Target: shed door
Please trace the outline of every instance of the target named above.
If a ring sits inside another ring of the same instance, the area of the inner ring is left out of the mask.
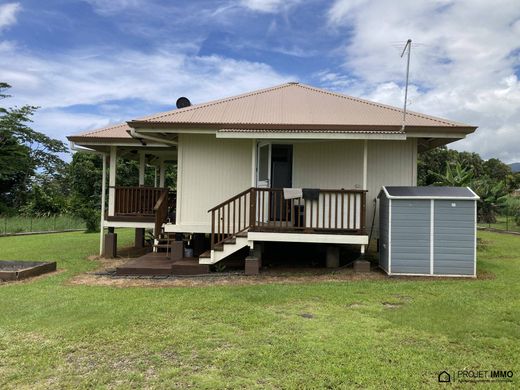
[[[422,274],[430,274],[430,240],[431,200],[402,200],[394,199],[391,203],[392,210],[391,219],[391,273]]]
[[[434,257],[433,261],[434,273],[440,275],[474,275],[475,243],[475,201],[459,200],[435,200],[434,205]]]

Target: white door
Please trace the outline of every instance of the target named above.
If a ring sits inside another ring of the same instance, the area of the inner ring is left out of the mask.
[[[271,184],[271,143],[263,142],[259,142],[257,145],[257,158],[256,183],[257,187],[264,188],[270,188]]]
[[[270,143],[266,142],[259,142],[257,145],[257,158],[256,181],[256,186],[259,188],[271,188],[271,160],[272,148]],[[257,222],[268,222],[269,212],[269,192],[261,190],[257,192],[256,200],[257,206]]]

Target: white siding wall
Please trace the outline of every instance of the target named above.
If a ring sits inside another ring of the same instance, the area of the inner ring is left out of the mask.
[[[216,139],[214,135],[188,134],[179,134],[178,216],[177,224],[186,225],[206,225],[208,230],[210,222],[208,209],[251,186],[252,164],[252,140]],[[331,141],[297,142],[293,144],[293,187],[309,188],[348,189],[361,189],[363,184],[363,140],[336,140]],[[404,141],[368,141],[367,198],[367,214],[366,223],[369,230],[372,221],[374,201],[383,185],[416,185],[417,144],[415,139]],[[378,238],[378,220],[376,215],[374,231]]]
[[[337,189],[341,188],[350,189],[361,189],[363,185],[363,140],[349,140],[339,141],[331,141],[300,143],[294,143],[293,178],[293,187],[303,187]],[[416,184],[417,144],[415,138],[404,141],[368,141],[367,186],[367,213],[366,220],[367,230],[371,226],[374,208],[374,201],[383,185],[395,185],[412,186]],[[375,237],[378,237],[378,216],[376,215],[374,229]]]
[[[416,186],[417,164],[417,144],[416,139],[410,139],[406,141],[368,141],[368,166],[367,222],[367,229],[369,229],[372,223],[374,208],[374,199],[376,199],[383,185],[388,186]],[[376,214],[374,229],[374,233],[375,237],[379,237],[379,228],[378,215]]]
[[[334,141],[326,141],[322,142],[318,141],[306,143],[295,143],[293,147],[293,187],[301,188],[350,189],[362,189],[363,181],[363,141],[353,140],[339,140]]]
[[[215,135],[193,134],[179,134],[179,174],[177,186],[178,190],[178,213],[177,224],[186,225],[207,225],[208,233],[210,228],[210,215],[207,210],[251,186],[252,162],[252,145],[251,140],[230,140],[216,139]]]

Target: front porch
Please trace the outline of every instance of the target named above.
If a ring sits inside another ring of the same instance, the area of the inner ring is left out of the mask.
[[[316,189],[302,190],[302,195],[289,198],[283,189],[252,187],[207,211],[211,214],[210,250],[200,256],[200,264],[214,264],[246,246],[253,248],[256,242],[286,242],[315,243],[336,245],[349,244],[360,245],[362,255],[368,242],[368,236],[366,230],[366,190],[326,189]]]

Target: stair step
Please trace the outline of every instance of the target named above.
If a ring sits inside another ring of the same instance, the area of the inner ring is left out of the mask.
[[[203,253],[199,255],[199,258],[211,258],[211,252],[212,251],[208,250]]]
[[[222,245],[218,245],[214,246],[213,250],[218,251],[222,251],[224,250],[224,246]]]
[[[222,243],[225,244],[229,244],[227,245],[236,244],[236,238],[231,238],[226,240]]]
[[[247,238],[248,234],[248,233],[249,232],[246,231],[236,234],[236,237]]]

